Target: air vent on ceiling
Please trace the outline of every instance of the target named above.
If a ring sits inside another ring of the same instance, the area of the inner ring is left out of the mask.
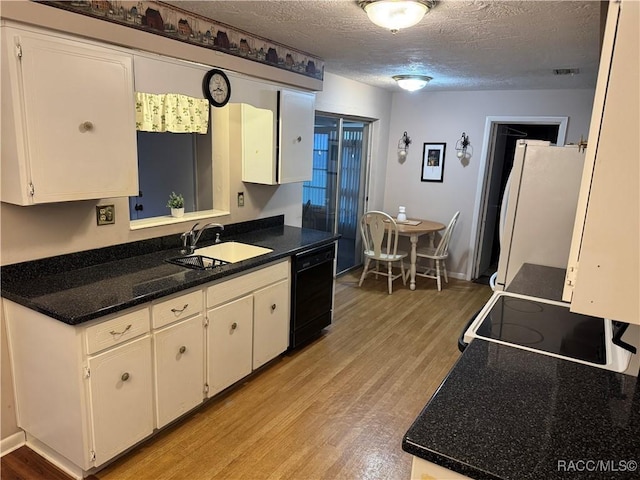
[[[579,74],[580,70],[577,68],[562,68],[558,69],[554,69],[553,71],[555,75],[575,75]]]

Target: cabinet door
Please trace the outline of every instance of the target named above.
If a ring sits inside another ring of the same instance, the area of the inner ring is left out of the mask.
[[[640,273],[640,170],[637,152],[630,152],[628,146],[629,134],[640,130],[640,111],[637,107],[640,103],[640,74],[638,25],[640,21],[640,5],[637,1],[610,2],[593,112],[585,167],[568,266],[568,283],[562,299],[571,302],[571,311],[636,324],[640,323],[640,311],[638,299]]]
[[[132,61],[129,55],[74,40],[22,31],[12,39],[20,45],[19,75],[21,82],[20,98],[13,97],[22,103],[24,131],[22,141],[33,188],[31,203],[39,203],[136,195],[138,189],[136,141]]]
[[[278,183],[304,182],[312,179],[314,125],[315,113],[315,94],[311,93],[288,91],[280,91],[279,128],[279,174]]]
[[[232,104],[228,108],[240,110],[242,161],[242,181],[247,182],[258,183],[271,185],[276,183],[275,153],[273,144],[274,128],[274,116],[272,111],[267,109],[259,109],[247,104]]]
[[[93,440],[96,466],[100,465],[152,433],[153,429],[152,373],[151,360],[151,336],[146,336],[88,359],[88,364],[90,371],[90,406],[93,430]]]
[[[154,333],[155,382],[156,398],[156,424],[158,428],[162,427],[199,404],[203,401],[204,371],[204,336],[203,317],[201,314],[194,317]]]
[[[250,295],[212,309],[208,312],[209,324],[207,334],[207,343],[208,347],[207,356],[209,396],[216,394],[252,372],[252,349],[253,297]]]
[[[288,346],[290,318],[289,312],[290,308],[289,294],[290,288],[287,280],[254,292],[254,326],[253,349],[253,369],[258,368],[286,350]]]

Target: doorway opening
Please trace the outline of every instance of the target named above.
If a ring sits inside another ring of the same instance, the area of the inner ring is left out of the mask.
[[[312,180],[303,183],[302,227],[342,234],[338,243],[337,258],[337,274],[343,273],[362,264],[361,255],[362,251],[358,225],[364,209],[367,148],[370,121],[321,113],[317,113],[315,118],[313,175]]]
[[[566,135],[567,117],[489,117],[486,124],[484,152],[485,165],[479,170],[484,172],[482,179],[481,194],[476,224],[475,256],[472,266],[471,278],[477,282],[488,284],[490,278],[497,270],[500,248],[500,210],[509,174],[512,168],[516,146],[520,140],[542,140],[557,145],[564,145]]]

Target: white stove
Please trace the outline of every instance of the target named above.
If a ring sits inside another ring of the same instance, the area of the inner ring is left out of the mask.
[[[464,333],[464,340],[467,344],[477,338],[596,367],[623,373],[629,366],[631,356],[630,352],[613,343],[614,327],[612,320],[583,315],[570,312],[568,304],[550,300],[497,290],[469,326]]]

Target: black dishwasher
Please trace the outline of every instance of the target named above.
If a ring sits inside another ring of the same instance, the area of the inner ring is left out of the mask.
[[[331,324],[333,301],[335,243],[305,251],[294,256],[291,307],[291,319],[289,348],[292,349],[319,335],[324,328]]]

